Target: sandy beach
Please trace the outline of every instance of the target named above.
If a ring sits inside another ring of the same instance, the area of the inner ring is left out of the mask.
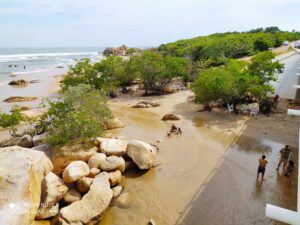
[[[215,216],[211,223],[210,218],[203,216],[212,212],[207,208],[207,204],[217,205],[226,203],[226,198],[221,197],[231,193],[230,184],[225,183],[230,181],[224,172],[232,160],[238,165],[233,176],[238,176],[242,183],[249,180],[255,181],[257,159],[262,153],[266,153],[272,160],[272,170],[277,160],[278,149],[286,143],[296,146],[297,142],[297,124],[295,118],[286,117],[284,110],[269,117],[261,115],[251,119],[247,116],[235,115],[228,115],[225,109],[215,109],[211,112],[198,112],[199,106],[187,100],[193,93],[188,90],[169,95],[149,97],[137,97],[122,95],[109,101],[109,105],[114,115],[125,120],[128,126],[109,132],[113,136],[124,136],[128,138],[137,139],[157,145],[160,149],[158,158],[160,165],[145,173],[140,171],[126,172],[123,181],[124,191],[131,193],[131,205],[127,210],[113,206],[108,208],[104,217],[100,224],[122,225],[137,224],[144,224],[152,218],[159,224],[173,225],[177,224],[188,225],[203,224],[219,224],[225,215]],[[36,93],[37,88],[23,87],[22,91],[28,91],[32,96],[46,97],[51,95],[59,90],[59,82],[62,76],[52,76],[47,82],[34,84],[47,91],[42,93]],[[182,119],[174,123],[181,128],[183,135],[169,137],[165,135],[173,122],[160,120],[166,113],[177,113]],[[296,181],[295,179],[288,195],[283,197],[282,204],[294,210],[295,205]],[[249,203],[254,201],[253,205],[261,210],[262,224],[272,224],[272,221],[264,217],[264,206],[268,199],[258,197],[254,200],[250,197]],[[139,101],[144,99],[162,102],[160,107],[144,109],[131,108]],[[269,175],[265,188],[271,191],[272,197],[275,186],[280,191],[283,187],[279,187],[274,176]],[[284,137],[278,134],[284,125],[289,131]],[[246,191],[253,192],[258,186],[252,186],[249,188],[242,188],[242,194]],[[246,220],[243,216],[248,211],[245,207],[237,220]],[[2,139],[7,136],[7,131],[1,131],[0,135]],[[214,195],[218,193],[224,193],[216,199]],[[228,213],[225,204],[222,213]],[[230,216],[226,225],[233,221]],[[238,181],[233,184],[239,186]],[[221,181],[216,184],[216,179]],[[280,204],[280,199],[275,201]],[[216,190],[216,193],[208,190]],[[247,175],[243,174],[246,169]]]

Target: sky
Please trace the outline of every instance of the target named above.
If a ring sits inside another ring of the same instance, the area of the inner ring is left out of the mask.
[[[161,44],[183,39],[220,32],[233,31],[246,31],[254,28],[272,26],[277,26],[283,30],[300,30],[300,0],[0,0],[0,47],[20,47],[95,46],[104,47],[125,44],[130,46],[143,47],[157,46]]]

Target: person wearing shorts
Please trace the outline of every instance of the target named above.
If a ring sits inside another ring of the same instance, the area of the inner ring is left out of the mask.
[[[290,157],[291,149],[289,145],[286,145],[285,147],[280,150],[280,159],[276,170],[278,171],[282,163],[283,163],[283,171],[284,169],[288,163],[289,157]]]
[[[266,157],[264,154],[260,160],[259,158],[259,164],[257,172],[257,181],[259,178],[260,173],[261,175],[261,180],[264,181],[264,179],[265,169],[268,162],[266,159]]]

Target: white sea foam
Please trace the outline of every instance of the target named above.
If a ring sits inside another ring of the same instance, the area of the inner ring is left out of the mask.
[[[89,56],[87,55],[96,56],[100,54],[97,52],[72,52],[70,53],[42,53],[26,54],[22,54],[4,55],[0,55],[0,62],[19,61],[29,60],[38,59],[57,58],[61,57],[70,56],[85,56],[83,55]]]
[[[29,74],[40,73],[45,72],[50,70],[35,70],[33,71],[26,71],[16,72],[12,72],[12,74],[16,75]]]

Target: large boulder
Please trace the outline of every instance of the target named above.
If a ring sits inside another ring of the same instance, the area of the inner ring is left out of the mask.
[[[78,193],[78,191],[74,189],[70,189],[66,194],[63,199],[65,203],[70,204],[76,201],[82,200],[81,199],[81,195],[79,191]]]
[[[89,167],[92,168],[97,168],[103,170],[101,171],[111,172],[109,171],[119,170],[122,172],[124,172],[125,168],[125,162],[123,158],[122,157],[112,156],[106,157],[106,155],[102,153],[98,153],[90,158],[88,162]]]
[[[64,196],[67,193],[68,189],[63,180],[52,172],[51,172],[47,174],[42,183],[42,187],[41,202],[37,216],[36,214],[36,219],[43,219],[47,218],[52,217],[56,210],[56,203],[58,203]],[[53,209],[54,206],[54,211]]]
[[[80,201],[73,202],[72,204],[61,209],[59,217],[66,221],[70,224],[81,222],[84,224],[94,224],[99,221],[102,217],[106,209],[109,205],[113,196],[113,191],[110,189],[109,176],[107,173],[102,173],[96,176],[92,184],[88,193],[84,195]]]
[[[110,157],[106,157],[100,164],[100,169],[108,172],[116,170],[120,170],[122,172],[126,171],[125,170],[125,162],[123,158],[122,157],[112,156],[108,156]]]
[[[157,156],[157,149],[152,146],[151,145],[141,141],[136,140],[132,140],[128,142],[127,153],[130,158],[132,158],[133,162],[141,169],[149,169],[155,165],[156,164]]]
[[[106,129],[110,130],[111,129],[115,129],[125,127],[125,125],[124,121],[120,120],[122,119],[116,118],[111,119],[113,120],[106,121],[104,125],[105,125]]]
[[[171,113],[164,115],[162,118],[162,120],[166,121],[167,120],[180,120],[180,117],[177,115],[173,113]]]
[[[100,139],[99,138],[96,140],[100,140],[100,148],[101,152],[109,156],[115,155],[116,156],[123,156],[126,152],[126,150],[128,142],[123,140],[115,139],[102,138]]]
[[[21,146],[19,147],[30,148],[33,146],[33,141],[31,136],[27,134],[21,137],[17,140],[16,145]]]
[[[66,167],[63,173],[63,180],[67,183],[72,183],[88,175],[89,175],[89,165],[82,161],[73,161]]]
[[[0,149],[0,204],[0,212],[1,224],[12,224],[16,225],[33,224],[40,203],[41,191],[41,183],[44,178],[52,169],[52,164],[49,158],[44,153],[37,151],[16,146]],[[17,209],[23,209],[21,210],[15,210]]]
[[[84,193],[88,192],[93,181],[93,178],[88,177],[84,177],[80,179],[81,180],[76,181],[76,186],[78,191],[82,193]]]

